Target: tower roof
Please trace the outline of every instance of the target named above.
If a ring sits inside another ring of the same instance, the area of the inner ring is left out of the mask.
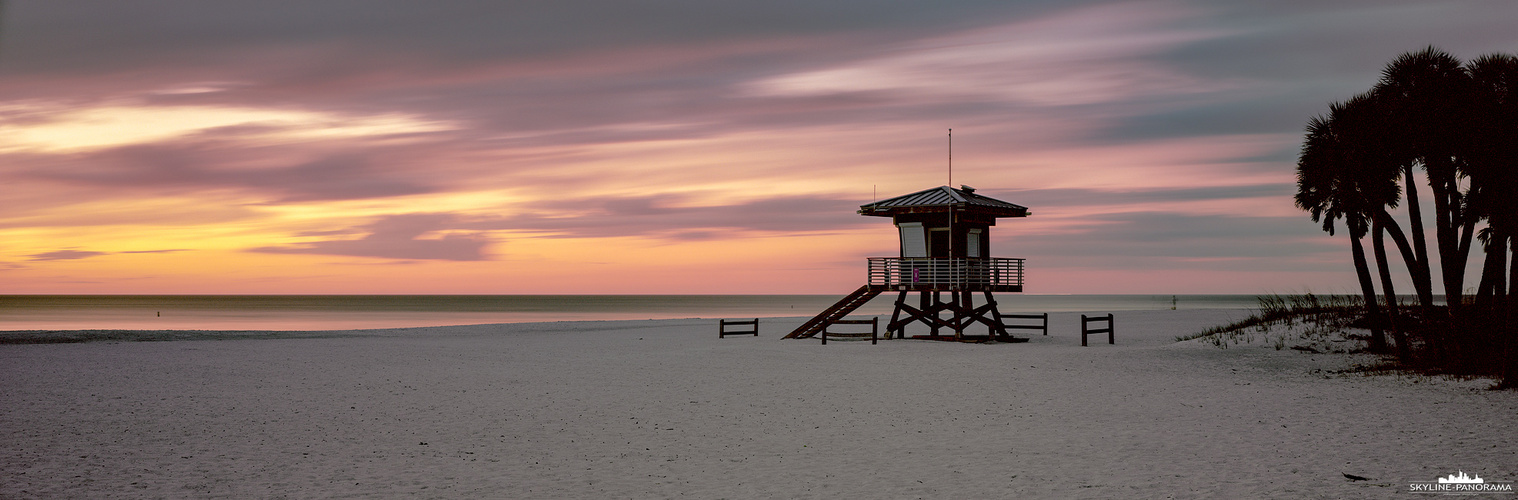
[[[859,206],[861,215],[887,217],[907,213],[928,213],[947,212],[952,206],[957,213],[962,212],[984,213],[996,217],[1027,217],[1028,208],[975,193],[975,188],[963,185],[958,189],[947,186],[942,186]]]

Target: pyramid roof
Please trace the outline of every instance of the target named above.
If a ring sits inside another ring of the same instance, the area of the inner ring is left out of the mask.
[[[998,217],[1025,217],[1029,214],[1026,207],[975,193],[975,188],[963,185],[958,189],[947,186],[941,186],[860,206],[859,214],[870,216],[892,216],[905,213],[924,213],[947,212],[952,206],[957,213],[982,213]]]

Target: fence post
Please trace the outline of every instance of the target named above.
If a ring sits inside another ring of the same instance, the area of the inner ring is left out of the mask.
[[[1107,332],[1109,336],[1109,344],[1115,345],[1115,328],[1114,317],[1112,313],[1107,314]]]
[[[1081,317],[1081,346],[1084,347],[1088,346],[1087,338],[1088,334],[1088,319],[1086,315],[1082,314]]]

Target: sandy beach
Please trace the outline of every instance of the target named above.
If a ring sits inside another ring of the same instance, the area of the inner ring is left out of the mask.
[[[829,342],[779,339],[803,318],[762,320],[760,337],[717,338],[715,319],[514,324],[241,336],[233,340],[203,340],[215,334],[183,333],[168,341],[121,341],[0,346],[0,497],[7,498],[1034,498],[1383,498],[1405,495],[1409,484],[1463,471],[1493,481],[1518,481],[1518,393],[1484,390],[1491,382],[1346,372],[1372,359],[1361,355],[1315,354],[1258,343],[1224,349],[1175,337],[1248,315],[1242,310],[1168,311],[1118,312],[1117,343],[1080,347],[1078,314],[1052,314],[1050,336],[1033,335],[1029,343],[984,345],[921,341]]]

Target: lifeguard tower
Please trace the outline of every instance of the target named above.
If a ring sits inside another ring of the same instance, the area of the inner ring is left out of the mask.
[[[784,338],[806,338],[815,336],[832,322],[840,320],[881,293],[899,292],[891,320],[886,329],[886,338],[905,338],[905,327],[915,322],[926,324],[932,330],[930,335],[917,337],[942,340],[965,340],[967,328],[977,323],[987,325],[989,333],[986,338],[1011,341],[993,293],[1023,291],[1024,259],[990,257],[989,233],[998,218],[1025,217],[1030,214],[1026,207],[976,194],[974,188],[942,186],[861,206],[858,213],[865,216],[891,217],[900,237],[899,257],[868,257],[867,283],[789,334]],[[909,304],[908,298],[914,292],[919,295],[916,306]],[[978,307],[973,300],[974,293],[982,293],[983,299]]]

